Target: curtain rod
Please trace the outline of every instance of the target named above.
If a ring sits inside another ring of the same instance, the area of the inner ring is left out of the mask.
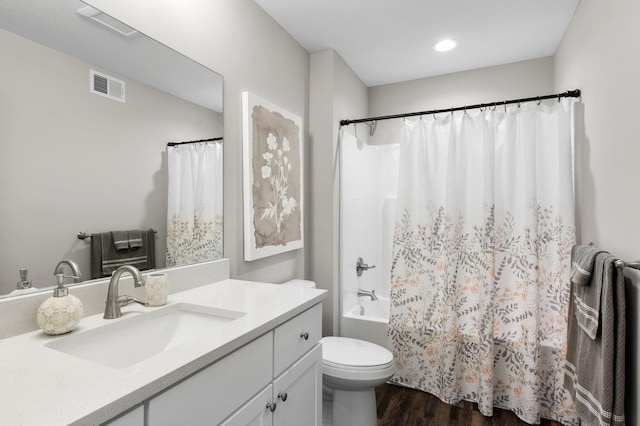
[[[352,124],[400,118],[415,116],[427,115],[460,111],[470,109],[474,109],[490,107],[495,107],[499,105],[505,105],[550,99],[568,97],[580,97],[581,93],[582,92],[578,89],[556,94],[533,97],[509,100],[502,101],[498,102],[478,104],[460,107],[451,108],[407,113],[392,115],[365,118],[352,120],[340,120],[340,126]]]
[[[174,146],[186,144],[190,144],[204,142],[222,141],[224,137],[216,137],[214,138],[213,138],[197,140],[182,142],[171,142],[167,143],[167,146]]]

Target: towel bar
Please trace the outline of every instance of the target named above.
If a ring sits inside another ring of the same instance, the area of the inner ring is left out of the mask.
[[[88,238],[91,238],[93,234],[89,234],[83,231],[81,231],[77,233],[77,238],[81,240],[84,240]],[[153,229],[154,234],[157,234],[157,230]]]
[[[614,261],[615,266],[622,269],[623,268],[627,267],[640,270],[640,261],[626,262],[622,260],[618,259]],[[594,246],[594,242],[590,242],[589,244],[590,246]]]
[[[626,262],[622,260],[617,260],[614,262],[616,267],[621,268],[628,267],[634,269],[639,269],[640,271],[640,261],[628,262]]]

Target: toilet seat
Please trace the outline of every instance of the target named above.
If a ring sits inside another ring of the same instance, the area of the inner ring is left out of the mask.
[[[385,348],[370,342],[344,337],[329,336],[321,339],[323,364],[325,363],[345,368],[362,369],[383,368],[393,362],[393,354]]]

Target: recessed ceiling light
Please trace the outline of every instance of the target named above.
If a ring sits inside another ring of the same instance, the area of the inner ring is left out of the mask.
[[[439,41],[433,45],[433,49],[439,52],[444,52],[449,51],[455,48],[457,44],[455,40],[449,39],[444,39]]]

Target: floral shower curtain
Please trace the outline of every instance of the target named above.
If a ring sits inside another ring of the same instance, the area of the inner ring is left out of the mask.
[[[422,118],[414,122],[405,122],[402,132],[399,184],[393,254],[390,328],[389,337],[396,359],[397,372],[392,381],[426,391],[451,404],[464,400],[476,402],[484,415],[491,415],[494,406],[511,410],[528,423],[538,423],[541,416],[570,424],[577,423],[569,394],[562,388],[569,291],[570,250],[575,241],[573,179],[573,99],[564,99],[551,105],[528,103],[508,109],[502,107]]]
[[[207,142],[172,146],[168,147],[168,168],[169,172],[167,224],[167,266],[176,266],[207,261],[221,258],[223,253],[222,159],[223,153],[222,143],[211,143]]]

